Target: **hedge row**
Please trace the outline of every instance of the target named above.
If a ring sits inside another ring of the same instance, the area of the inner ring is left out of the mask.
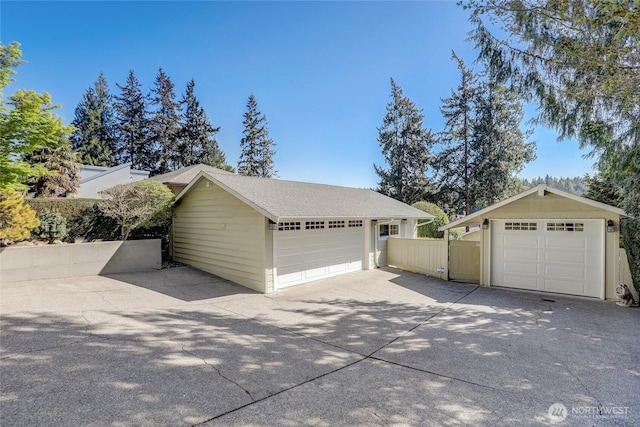
[[[37,198],[24,200],[39,214],[47,210],[59,212],[67,220],[68,235],[64,241],[73,242],[79,239],[87,241],[97,241],[101,240],[116,241],[120,239],[120,228],[114,219],[107,217],[99,210],[96,199],[43,199]],[[169,248],[170,244],[169,237],[170,221],[162,226],[145,229],[135,229],[130,236],[129,240],[157,238],[162,239],[162,252],[163,260],[169,260]]]

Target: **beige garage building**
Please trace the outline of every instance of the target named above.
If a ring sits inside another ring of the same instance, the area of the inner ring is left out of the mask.
[[[262,178],[240,176],[235,174],[201,171],[178,196],[173,221],[173,255],[175,260],[194,266],[260,292],[269,293],[282,288],[363,269],[371,269],[386,264],[386,244],[389,237],[415,237],[417,224],[432,221],[434,216],[371,190]]]
[[[544,185],[539,185],[520,194],[444,226],[441,230],[480,224],[480,284],[490,286],[496,286],[599,298],[615,299],[615,286],[620,282],[618,264],[620,233],[620,219],[627,215],[621,209],[551,188]]]

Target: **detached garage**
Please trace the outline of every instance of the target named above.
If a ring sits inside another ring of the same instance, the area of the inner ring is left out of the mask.
[[[518,195],[442,227],[443,230],[470,225],[480,225],[480,281],[482,285],[504,287],[610,299],[615,298],[615,288],[619,281],[618,275],[619,233],[620,218],[626,216],[621,209],[551,188],[544,185],[540,185]]]
[[[269,293],[286,287],[385,264],[386,242],[389,236],[415,237],[417,225],[434,220],[431,215],[371,190],[243,176],[221,172],[201,171],[178,196],[173,223],[173,256],[176,261],[188,264],[260,292]]]

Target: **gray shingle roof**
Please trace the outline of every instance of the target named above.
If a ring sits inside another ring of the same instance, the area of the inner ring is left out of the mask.
[[[197,164],[178,169],[178,170],[151,177],[149,179],[161,182],[167,184],[182,184],[186,185],[193,180],[194,177],[202,171],[215,173],[230,174],[232,173],[204,164]]]
[[[401,202],[371,190],[320,184],[242,176],[229,173],[202,172],[201,176],[210,180],[249,204],[275,222],[285,219],[310,218],[410,219],[433,219],[431,215]],[[178,195],[178,199],[184,196],[198,179],[196,179]]]

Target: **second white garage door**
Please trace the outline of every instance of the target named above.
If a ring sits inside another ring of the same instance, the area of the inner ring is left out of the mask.
[[[491,220],[491,285],[603,298],[604,294],[604,220],[541,220],[524,219],[520,220]]]
[[[274,244],[276,269],[275,288],[278,289],[362,269],[364,250],[364,236],[362,221],[300,221],[302,222],[279,224],[279,230],[274,233],[275,245]],[[315,228],[306,229],[311,226]]]

